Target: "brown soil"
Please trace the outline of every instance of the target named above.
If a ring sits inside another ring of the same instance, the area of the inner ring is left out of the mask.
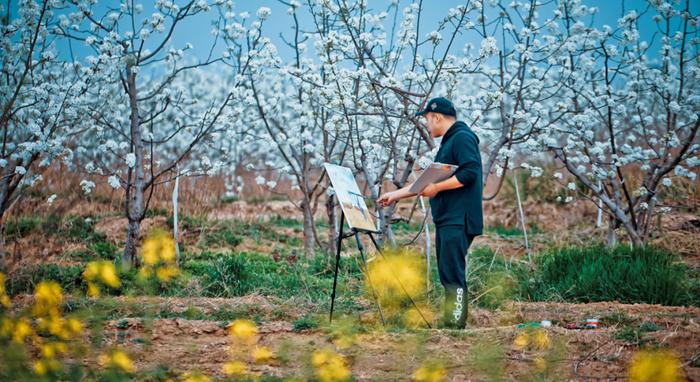
[[[631,355],[639,349],[638,345],[614,338],[619,328],[616,324],[605,326],[606,317],[622,316],[633,322],[654,322],[659,330],[645,334],[645,339],[670,348],[679,356],[688,380],[700,380],[700,369],[697,360],[700,355],[700,308],[667,307],[651,305],[628,305],[613,303],[579,304],[551,303],[515,303],[499,311],[476,310],[471,316],[476,320],[467,331],[419,330],[406,333],[389,333],[379,329],[358,337],[356,345],[340,351],[349,361],[353,375],[359,380],[407,380],[424,359],[441,360],[448,370],[449,381],[488,380],[469,362],[485,343],[496,341],[504,345],[504,372],[508,380],[521,380],[533,372],[533,359],[552,352],[516,350],[512,345],[514,337],[521,330],[512,325],[499,324],[513,319],[522,322],[550,319],[556,324],[547,330],[553,343],[564,350],[551,365],[560,378],[575,380],[606,379],[624,379]],[[139,369],[148,370],[162,363],[180,372],[194,369],[222,377],[222,366],[230,357],[230,344],[225,323],[177,318],[145,322],[139,318],[108,322],[105,333],[107,345],[120,344],[132,354]],[[271,320],[259,324],[259,343],[284,356],[284,362],[278,360],[269,365],[251,365],[251,371],[278,376],[305,375],[309,353],[318,348],[335,348],[331,337],[324,329],[295,333],[290,322]],[[182,308],[183,304],[214,308],[226,304],[239,304],[244,302],[224,299],[173,299],[159,298],[160,303]],[[604,327],[590,330],[570,330],[560,326],[567,322],[579,322],[594,316],[600,317]],[[267,309],[273,308],[260,296],[250,298],[247,303],[258,301]]]

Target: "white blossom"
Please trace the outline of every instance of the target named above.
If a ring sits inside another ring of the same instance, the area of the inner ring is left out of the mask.
[[[108,183],[112,188],[117,189],[121,187],[120,181],[118,177],[114,175],[113,175],[108,178]]]
[[[87,180],[82,180],[80,183],[81,188],[82,186],[83,191],[86,195],[91,193],[94,187],[95,187],[95,183],[91,181]]]
[[[135,153],[128,153],[125,158],[125,161],[126,163],[129,168],[133,168],[135,165],[136,161],[136,157]]]

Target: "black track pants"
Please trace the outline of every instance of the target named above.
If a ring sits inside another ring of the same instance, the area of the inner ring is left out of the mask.
[[[436,245],[437,259],[440,281],[445,289],[444,322],[445,326],[460,329],[465,327],[467,318],[467,303],[468,299],[466,278],[468,257],[468,250],[475,236],[466,234],[464,226],[459,225],[436,226]]]

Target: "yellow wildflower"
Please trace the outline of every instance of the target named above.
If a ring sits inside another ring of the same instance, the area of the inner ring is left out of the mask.
[[[535,366],[538,371],[542,372],[546,370],[547,366],[546,361],[544,358],[540,357],[536,357],[533,361]]]
[[[76,319],[72,318],[71,318],[66,321],[66,329],[72,334],[76,335],[81,333],[83,329],[83,325],[82,322]]]
[[[187,372],[183,374],[183,381],[186,382],[210,382],[211,380],[209,377],[203,374],[196,372]]]
[[[54,359],[42,359],[37,361],[34,365],[34,369],[35,373],[41,376],[45,375],[51,372],[55,372],[61,370],[61,364],[58,360]]]
[[[6,308],[10,308],[11,304],[9,296],[7,296],[6,292],[5,283],[6,277],[4,273],[0,272],[0,305],[4,306]]]
[[[63,296],[61,288],[59,284],[53,281],[43,281],[38,284],[35,290],[35,303],[33,307],[32,312],[37,318],[50,316],[55,317],[60,316],[60,308],[63,301]]]
[[[388,303],[390,308],[397,308],[407,296],[407,294],[413,297],[421,295],[425,293],[425,274],[423,264],[420,257],[408,252],[386,252],[384,255],[371,262],[368,267],[369,271],[364,284],[369,288],[373,286],[380,300],[385,307]]]
[[[516,349],[523,349],[528,345],[529,339],[527,334],[525,333],[521,333],[516,336],[516,337],[514,341],[514,345]]]
[[[112,262],[104,260],[105,261],[93,261],[87,264],[84,272],[83,273],[83,278],[87,281],[88,287],[88,296],[97,297],[100,295],[100,289],[97,283],[98,281],[103,284],[112,288],[118,288],[120,285],[120,281],[118,277],[115,265]]]
[[[14,324],[12,320],[8,317],[3,317],[1,318],[0,319],[0,337],[7,337],[11,336],[13,332]]]
[[[229,328],[229,332],[232,337],[237,340],[241,340],[245,341],[249,343],[254,343],[256,339],[255,337],[257,334],[257,329],[254,323],[249,320],[239,319],[232,322],[231,326]]]
[[[413,380],[417,382],[438,382],[443,381],[447,378],[447,373],[444,367],[440,364],[427,363],[422,366],[416,370],[413,376]]]
[[[98,360],[101,365],[105,367],[118,370],[127,373],[133,373],[135,369],[133,362],[129,356],[124,351],[120,350],[114,350],[107,354],[102,354]]]
[[[426,326],[425,321],[427,320],[429,322],[433,321],[434,315],[430,307],[424,304],[418,304],[418,310],[413,306],[404,313],[404,322],[407,327],[414,328],[420,328]]]
[[[156,231],[144,242],[142,250],[142,257],[145,265],[154,266],[160,261],[171,262],[175,260],[175,244],[173,239],[164,231]]]
[[[66,346],[64,343],[56,342],[45,343],[41,348],[41,353],[43,358],[49,359],[53,359],[57,357],[60,353],[64,353],[66,350]]]
[[[22,343],[25,339],[33,334],[33,330],[31,324],[27,318],[20,318],[12,325],[11,321],[7,318],[7,322],[12,328],[12,340],[17,343]],[[5,327],[6,323],[3,321],[3,332],[5,331]]]
[[[642,350],[635,354],[630,362],[628,378],[630,382],[638,382],[667,381],[671,382],[684,380],[681,374],[681,364],[677,357],[673,352],[666,350],[651,351],[649,350]]]
[[[145,240],[141,252],[143,262],[143,266],[139,271],[139,275],[143,278],[147,278],[154,274],[160,281],[167,282],[179,274],[179,270],[176,263],[175,243],[171,236],[165,231],[157,230]]]
[[[223,371],[226,375],[231,376],[241,376],[245,375],[247,370],[247,366],[244,362],[240,361],[234,361],[236,360],[227,362],[223,365]]]
[[[95,261],[92,261],[87,264],[83,273],[83,278],[86,280],[90,281],[95,280],[98,276],[100,272],[100,267],[99,262]]]
[[[99,297],[101,292],[99,286],[96,284],[92,282],[88,282],[87,285],[87,292],[89,296],[94,297]]]
[[[542,329],[538,329],[533,335],[532,342],[536,348],[542,350],[546,349],[550,347],[550,339],[546,331]]]
[[[275,359],[275,355],[269,348],[265,347],[256,347],[252,353],[253,361],[258,364],[262,364],[267,363]]]
[[[112,262],[108,261],[104,261],[101,265],[100,270],[100,278],[103,283],[108,286],[114,288],[118,288],[120,285],[120,281],[118,277],[116,267]]]
[[[156,271],[156,276],[159,280],[164,281],[168,281],[179,274],[179,269],[175,266],[169,265],[167,266],[162,266],[157,268]]]
[[[325,349],[323,350],[315,351],[312,355],[312,366],[315,368],[314,373],[318,380],[322,382],[334,382],[345,381],[349,379],[351,375],[343,356],[336,353],[330,350]]]

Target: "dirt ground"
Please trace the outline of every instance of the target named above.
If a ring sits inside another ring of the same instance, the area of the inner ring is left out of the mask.
[[[405,380],[428,358],[444,363],[451,381],[489,381],[488,373],[495,370],[509,380],[522,380],[531,378],[538,356],[547,359],[547,372],[554,380],[625,380],[629,360],[642,343],[673,349],[680,359],[686,379],[700,381],[700,307],[671,307],[641,304],[629,305],[610,302],[586,304],[549,303],[511,303],[498,310],[471,309],[469,329],[461,332],[442,330],[385,330],[380,327],[358,336],[356,344],[343,350],[356,380]],[[121,345],[132,354],[139,370],[149,370],[163,364],[179,372],[196,369],[213,376],[223,376],[222,365],[230,359],[230,344],[225,322],[178,319],[154,319],[131,318],[125,311],[125,318],[107,322],[105,333],[106,345]],[[309,377],[309,355],[314,349],[336,347],[326,327],[296,332],[292,321],[318,308],[257,294],[234,299],[213,298],[119,297],[120,302],[179,312],[195,308],[206,313],[251,306],[262,318],[259,323],[259,344],[267,346],[280,355],[279,360],[267,365],[250,364],[251,370],[268,375]],[[528,223],[536,225],[541,233],[533,232],[529,237],[530,250],[534,252],[558,243],[583,244],[604,238],[605,228],[595,228],[596,210],[589,202],[572,205],[554,205],[527,201],[525,208]],[[663,233],[652,242],[682,255],[682,260],[695,269],[700,269],[700,217],[692,214],[676,213],[662,218]],[[80,243],[67,243],[53,237],[27,236],[8,245],[9,253],[32,253],[36,256],[16,256],[14,266],[51,262],[71,264],[62,254],[82,248]],[[216,220],[282,217],[297,218],[299,214],[291,202],[271,201],[262,206],[238,202],[223,204],[207,212],[207,218]],[[554,325],[546,330],[558,350],[544,354],[540,351],[515,349],[512,341],[521,330],[515,324],[550,319]],[[508,257],[525,258],[527,254],[522,236],[509,237],[487,232],[476,240],[475,245],[491,247]],[[485,225],[492,226],[517,227],[517,209],[495,200],[485,204]],[[125,231],[126,219],[111,214],[96,222],[96,231],[103,233],[113,244],[120,245]],[[500,353],[486,370],[473,360],[494,344],[500,344]],[[586,330],[565,329],[567,323],[581,323],[592,317],[601,319],[602,328]],[[655,329],[634,334],[640,338],[619,336],[624,327],[638,327],[643,324]],[[152,227],[165,226],[166,218],[157,216],[143,221],[144,232]],[[269,243],[252,244],[247,237],[240,246],[263,251]],[[398,210],[400,216],[409,216],[411,203],[402,203]],[[301,237],[300,231],[278,226],[280,232]],[[364,323],[373,322],[370,312],[356,318]],[[185,240],[197,240],[197,234],[182,230]],[[421,212],[416,210],[412,223],[422,221]],[[278,309],[283,309],[287,318],[275,318]],[[84,204],[80,211],[98,211]],[[20,304],[29,297],[18,296],[15,301]]]
[[[560,380],[613,380],[626,378],[626,369],[631,356],[639,348],[637,344],[616,338],[620,323],[615,321],[621,317],[628,322],[654,323],[658,329],[644,334],[645,340],[673,349],[681,360],[684,375],[690,380],[700,380],[700,308],[670,307],[640,304],[630,305],[611,303],[579,304],[553,303],[514,303],[496,312],[478,309],[472,312],[472,324],[462,332],[436,329],[395,332],[378,329],[358,336],[354,346],[340,351],[347,357],[353,375],[359,380],[407,380],[424,359],[440,360],[448,371],[448,379],[452,381],[481,381],[489,378],[469,360],[487,343],[496,342],[504,344],[502,356],[503,373],[507,380],[522,380],[532,373],[534,359],[542,354],[537,351],[519,350],[512,345],[516,335],[524,330],[512,325],[498,324],[512,320],[524,322],[548,319],[555,323],[547,331],[553,343],[561,349],[559,353],[550,354],[552,373]],[[230,342],[225,322],[177,319],[146,321],[139,319],[112,320],[106,327],[107,343],[123,345],[134,356],[137,368],[145,370],[164,364],[178,371],[196,370],[223,377],[222,365],[230,359]],[[320,348],[337,349],[328,331],[321,329],[294,332],[290,321],[270,320],[258,324],[259,344],[285,355],[285,359],[266,365],[251,364],[251,371],[276,376],[303,376],[310,352]],[[255,298],[227,299],[191,299],[147,298],[144,303],[167,306],[175,310],[195,306],[206,310],[226,306],[232,307],[257,302],[263,310],[273,308],[275,303],[259,296]],[[600,317],[603,328],[580,330],[566,329],[564,324],[582,322],[591,317]]]

